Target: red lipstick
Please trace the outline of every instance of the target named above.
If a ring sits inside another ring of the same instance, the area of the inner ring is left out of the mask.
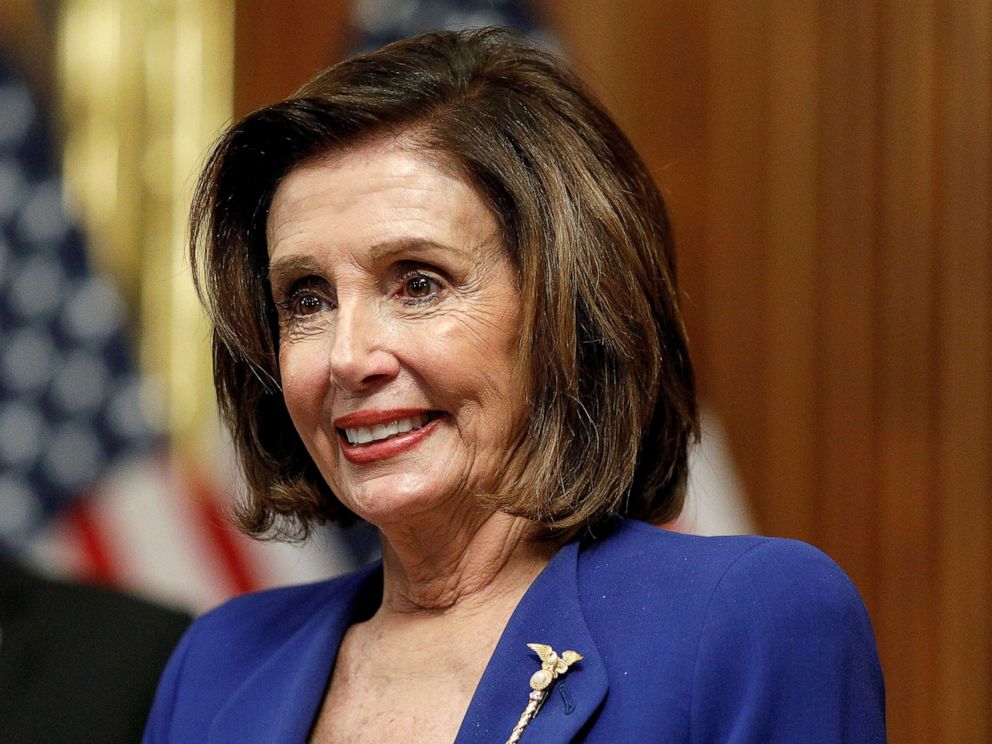
[[[338,429],[350,428],[369,427],[378,424],[384,424],[389,422],[431,413],[430,409],[422,408],[403,408],[399,409],[368,409],[355,412],[334,419],[333,424]]]
[[[335,419],[333,423],[337,427],[338,439],[343,454],[348,461],[355,464],[366,464],[393,457],[414,447],[431,435],[437,429],[441,414],[424,409],[404,409],[374,410],[370,409],[349,414]],[[360,444],[350,444],[343,429],[350,428],[369,427],[421,415],[428,415],[432,418],[422,427],[381,440]]]

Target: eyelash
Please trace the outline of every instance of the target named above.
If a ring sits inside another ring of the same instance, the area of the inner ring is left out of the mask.
[[[404,273],[400,278],[400,286],[403,291],[407,291],[409,283],[413,280],[424,280],[428,282],[431,287],[430,294],[422,297],[412,296],[406,296],[403,300],[404,304],[413,306],[431,303],[437,300],[445,288],[444,284],[439,278],[428,272],[419,269],[415,269]]]
[[[292,320],[302,320],[317,313],[306,313],[300,312],[298,304],[302,299],[314,298],[320,302],[329,302],[324,294],[311,285],[316,281],[314,277],[305,277],[290,283],[285,299],[274,302],[281,315],[285,316]]]
[[[421,269],[406,271],[398,279],[399,288],[396,292],[405,306],[416,306],[436,302],[447,287],[440,278]],[[317,309],[313,312],[301,312],[299,302],[311,299],[331,305],[332,310],[337,305],[327,298],[326,294],[311,286],[315,279],[314,277],[305,277],[290,284],[287,298],[275,303],[281,312],[293,320],[304,320],[319,313]],[[413,296],[400,294],[409,291],[409,282],[420,279],[429,283],[430,293],[424,296]]]

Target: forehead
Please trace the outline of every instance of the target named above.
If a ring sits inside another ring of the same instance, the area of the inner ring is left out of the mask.
[[[396,141],[368,143],[298,167],[281,181],[273,198],[266,225],[269,260],[286,254],[310,252],[322,247],[365,248],[402,241],[425,241],[464,247],[491,243],[497,231],[496,220],[473,186],[451,168],[442,167],[430,157]]]

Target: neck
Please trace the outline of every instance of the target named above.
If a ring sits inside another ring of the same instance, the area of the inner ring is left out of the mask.
[[[428,533],[399,528],[381,530],[384,586],[381,614],[403,613],[438,614],[500,604],[500,600],[515,604],[558,548],[560,542],[538,539],[543,527],[525,519],[496,512],[478,512],[461,519],[433,525]]]

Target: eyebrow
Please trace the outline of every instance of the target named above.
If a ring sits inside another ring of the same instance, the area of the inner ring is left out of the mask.
[[[464,254],[465,250],[449,245],[435,242],[427,239],[413,238],[401,238],[373,245],[370,249],[370,258],[375,262],[398,254],[409,253],[427,252],[437,250],[459,254]]]
[[[467,249],[420,238],[400,238],[373,245],[369,250],[369,257],[375,263],[396,255],[424,253],[435,251],[442,251],[462,256],[468,253]],[[310,254],[300,253],[280,258],[270,264],[268,274],[270,286],[274,288],[280,286],[290,280],[306,274],[320,274],[322,270],[321,266]],[[485,249],[490,247],[490,240],[479,247]]]
[[[293,278],[306,274],[319,273],[319,266],[312,256],[305,254],[295,254],[277,260],[269,265],[268,276],[270,287],[278,287]]]

